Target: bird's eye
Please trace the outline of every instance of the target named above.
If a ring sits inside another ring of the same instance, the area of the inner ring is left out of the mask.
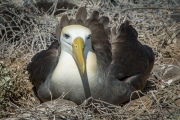
[[[88,34],[87,39],[90,39],[91,35],[89,35]]]
[[[64,37],[67,39],[71,36],[67,34],[64,34]]]

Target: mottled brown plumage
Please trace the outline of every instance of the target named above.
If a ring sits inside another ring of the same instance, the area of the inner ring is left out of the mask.
[[[59,42],[61,34],[62,29],[66,26],[70,25],[77,24],[87,27],[91,30],[91,37],[92,47],[96,55],[97,59],[97,77],[94,77],[96,86],[91,88],[90,79],[85,79],[87,83],[83,83],[84,79],[82,81],[84,89],[85,94],[89,94],[79,100],[74,100],[78,93],[74,94],[70,94],[66,99],[69,99],[79,104],[87,97],[91,96],[97,99],[100,99],[113,104],[120,104],[126,102],[130,100],[131,93],[136,90],[143,90],[145,86],[146,81],[153,66],[154,62],[154,57],[152,49],[146,45],[142,45],[137,39],[138,35],[137,31],[130,25],[129,26],[129,21],[125,21],[118,30],[116,27],[112,28],[111,33],[108,27],[109,22],[109,18],[104,16],[99,18],[99,12],[94,11],[91,16],[87,20],[87,12],[85,7],[80,7],[76,15],[76,19],[71,19],[69,20],[67,16],[63,15],[60,22],[61,24],[57,27],[56,34],[58,41],[53,42],[49,48],[38,53],[32,58],[32,62],[28,66],[28,70],[30,74],[30,80],[37,90],[41,87],[38,94],[40,94],[44,91],[51,90],[53,91],[53,87],[51,85],[51,78],[52,74],[58,63],[60,53],[61,54]],[[41,98],[41,94],[39,97],[42,101],[46,101],[51,100],[51,96],[47,92],[43,93],[44,98]],[[63,92],[70,92],[68,91],[56,91],[51,93],[53,99],[58,98],[54,93]],[[136,98],[135,94],[132,99]],[[89,81],[90,87],[88,84]],[[71,75],[71,73],[68,74]]]

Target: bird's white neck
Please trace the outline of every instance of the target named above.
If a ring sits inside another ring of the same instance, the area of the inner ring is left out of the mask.
[[[97,85],[97,60],[96,55],[94,52],[85,50],[84,52],[85,56],[86,66],[86,73],[82,77],[78,69],[78,67],[72,55],[63,50],[61,50],[61,54],[59,60],[59,61],[52,75],[51,81],[52,87],[54,87],[59,86],[53,90],[67,92],[75,90],[80,92],[78,93],[83,93],[79,95],[84,95],[84,86],[82,82],[87,81],[88,81],[89,87],[92,88]],[[63,93],[57,93],[57,95],[61,94]]]

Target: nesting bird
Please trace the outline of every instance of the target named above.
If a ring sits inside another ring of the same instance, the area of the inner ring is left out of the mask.
[[[60,26],[57,26],[56,34],[58,40],[54,41],[47,50],[44,50],[36,54],[32,59],[27,68],[30,74],[29,78],[35,88],[38,97],[43,102],[60,97],[63,93],[67,93],[64,98],[72,101],[78,104],[80,104],[89,97],[102,100],[114,104],[121,104],[130,100],[130,96],[134,99],[137,95],[131,95],[134,91],[144,89],[147,79],[153,67],[154,61],[154,55],[152,49],[146,45],[142,45],[137,39],[138,35],[137,31],[129,24],[129,21],[125,21],[118,29],[115,26],[111,31],[108,26],[109,22],[109,18],[104,16],[99,17],[99,12],[94,11],[91,16],[87,20],[87,12],[85,7],[81,7],[78,11],[75,19],[70,19],[65,15],[63,15],[60,22]]]

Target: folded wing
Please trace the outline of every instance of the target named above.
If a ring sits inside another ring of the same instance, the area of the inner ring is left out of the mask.
[[[119,29],[113,28],[112,31],[111,35],[112,41],[111,45],[112,49],[112,61],[109,70],[109,76],[111,76],[121,81],[125,81],[130,84],[138,90],[142,90],[144,87],[146,83],[146,81],[153,66],[154,62],[154,56],[153,52],[151,48],[145,45],[143,45],[137,40],[138,34],[136,30],[130,25],[129,26],[129,21],[125,21],[120,27]]]
[[[53,72],[57,64],[59,57],[60,52],[59,49],[60,51],[60,46],[57,40],[55,40],[47,50],[44,50],[36,54],[31,60],[31,61],[28,66],[27,69],[30,74],[29,78],[32,84],[35,86],[36,90],[37,90],[42,83],[46,80],[47,76]]]

